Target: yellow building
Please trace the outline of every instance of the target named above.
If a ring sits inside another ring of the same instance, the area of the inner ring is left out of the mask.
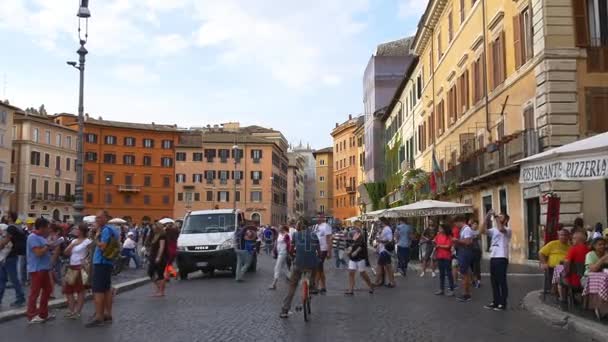
[[[315,197],[316,209],[316,213],[324,214],[328,216],[333,216],[333,191],[334,187],[333,178],[333,164],[334,160],[333,155],[333,148],[331,147],[321,149],[314,152],[313,153],[316,163],[316,185],[315,183],[316,191]]]
[[[23,111],[18,108],[2,102],[0,100],[0,215],[4,215],[9,211],[10,199],[15,192],[15,188],[14,181],[11,176],[11,158],[13,145],[12,141],[13,137],[13,118],[16,113],[20,113]]]
[[[519,167],[515,161],[547,149],[575,141],[580,137],[608,130],[608,122],[605,113],[608,108],[608,42],[602,22],[595,19],[606,16],[593,6],[598,1],[543,0],[459,1],[431,0],[419,24],[411,50],[419,57],[416,67],[411,69],[388,109],[385,123],[388,145],[401,141],[404,151],[402,160],[410,160],[413,154],[415,166],[431,172],[434,154],[443,175],[443,181],[438,190],[441,198],[473,204],[480,220],[490,208],[509,213],[514,234],[511,247],[512,261],[520,263],[537,258],[541,237],[539,226],[546,220],[546,205],[542,199],[543,194],[554,191],[562,198],[560,222],[570,226],[575,218],[583,214],[587,223],[606,222],[605,181],[598,181],[590,185],[573,182],[544,183],[524,188],[519,184]]]

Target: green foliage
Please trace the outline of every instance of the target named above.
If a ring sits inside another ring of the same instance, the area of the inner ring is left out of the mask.
[[[372,211],[383,209],[386,205],[382,200],[385,195],[386,197],[386,184],[383,182],[377,182],[373,183],[366,183],[364,184],[367,191],[370,199],[372,203]],[[384,205],[384,207],[380,206]]]
[[[399,157],[399,151],[402,144],[401,137],[398,137],[393,144],[392,148],[386,147],[385,158],[385,171],[386,187],[389,192],[399,188],[401,186],[403,179],[403,174],[400,169],[401,167]]]
[[[430,198],[430,191],[425,191],[425,187],[428,187],[429,176],[424,170],[420,169],[409,169],[405,174],[403,178],[402,197],[404,204],[410,204],[422,200]]]

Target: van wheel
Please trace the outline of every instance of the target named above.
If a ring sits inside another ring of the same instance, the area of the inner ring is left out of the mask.
[[[210,269],[206,270],[203,270],[203,274],[209,277],[213,277],[214,275],[214,273],[215,269]]]

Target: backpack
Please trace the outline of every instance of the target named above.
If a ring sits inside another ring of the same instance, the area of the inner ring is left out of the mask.
[[[15,250],[16,254],[21,256],[26,254],[26,250],[27,236],[25,231],[20,227],[14,225],[10,225],[9,228],[12,227],[15,229],[11,230],[15,233],[14,236],[12,240],[13,244],[13,249]]]
[[[112,228],[107,227],[103,229],[108,229],[112,230],[112,233],[110,239],[102,253],[103,257],[107,259],[112,261],[118,258],[120,254],[121,250],[121,246],[117,238],[115,233],[112,229]]]

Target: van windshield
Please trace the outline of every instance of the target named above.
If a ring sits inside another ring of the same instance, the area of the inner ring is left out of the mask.
[[[181,234],[196,234],[207,233],[230,232],[235,232],[235,214],[207,214],[205,215],[192,215],[187,217],[184,222]]]

